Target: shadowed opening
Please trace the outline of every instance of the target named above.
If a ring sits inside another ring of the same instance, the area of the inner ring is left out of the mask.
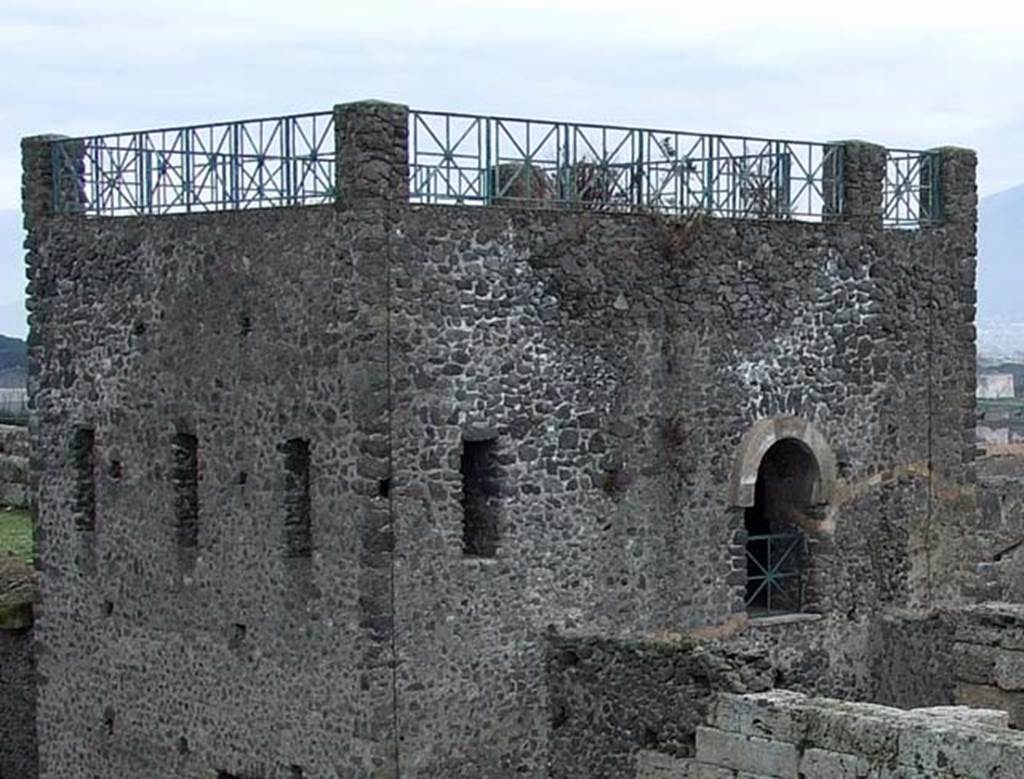
[[[278,448],[284,454],[285,484],[284,556],[288,558],[307,558],[312,556],[310,471],[310,448],[308,439],[292,438]]]
[[[462,480],[463,532],[463,554],[472,557],[494,557],[497,552],[499,537],[499,468],[497,458],[497,439],[491,438],[477,441],[463,441],[460,469]]]
[[[96,507],[95,472],[95,433],[92,428],[80,427],[74,431],[71,443],[71,458],[75,473],[74,496],[72,509],[75,517],[75,525],[82,530],[91,531],[95,529]]]
[[[172,480],[174,492],[177,539],[180,546],[188,548],[195,548],[198,542],[199,520],[198,476],[198,441],[196,436],[188,433],[177,433],[172,438]]]
[[[814,486],[819,477],[818,465],[809,448],[797,439],[784,439],[771,446],[760,463],[756,484],[754,505],[745,511],[747,580],[746,585],[746,604],[749,612],[799,612],[803,606],[806,548],[805,531],[812,520]]]

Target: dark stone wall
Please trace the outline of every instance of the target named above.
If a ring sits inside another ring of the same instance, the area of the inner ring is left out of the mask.
[[[912,708],[951,705],[955,704],[956,680],[956,664],[954,656],[954,639],[957,629],[958,619],[956,611],[941,608],[922,611],[899,611],[885,615],[875,622],[869,637],[870,664],[872,687],[868,700],[876,703],[903,708]]]
[[[0,628],[0,779],[30,779],[37,775],[37,759],[35,725],[36,701],[36,677],[31,628],[11,629]]]
[[[704,723],[717,691],[758,692],[772,688],[771,666],[764,654],[675,638],[616,641],[605,638],[563,637],[551,639],[546,652],[546,679],[549,689],[551,730],[550,775],[553,779],[596,779],[632,776],[637,750],[653,750],[677,757],[693,757],[696,728]]]
[[[740,437],[756,419],[788,413],[812,421],[842,456],[841,482],[814,539],[816,604],[833,618],[817,645],[826,659],[850,655],[844,638],[865,633],[878,609],[925,604],[940,590],[954,592],[967,547],[971,492],[960,487],[973,447],[964,413],[970,394],[947,389],[952,411],[929,401],[934,377],[964,389],[974,356],[962,329],[974,316],[960,263],[946,257],[944,232],[884,233],[844,226],[667,221],[647,218],[427,208],[406,210],[393,248],[392,381],[397,559],[396,579],[399,723],[408,771],[468,777],[482,765],[528,773],[544,743],[543,713],[546,692],[535,672],[542,629],[633,635],[719,623],[742,606],[742,578],[732,575],[730,547],[742,542],[742,513],[724,503],[729,474]],[[503,535],[496,561],[463,560],[460,549],[459,439],[476,427],[496,431],[506,470]],[[941,317],[958,321],[960,341],[933,353],[938,317],[931,314],[936,295],[960,294]],[[830,688],[850,693],[869,688],[867,655],[857,655],[846,674],[865,683]],[[481,721],[492,723],[497,737],[474,743]],[[439,697],[447,717],[424,718]]]
[[[42,566],[40,736],[43,777],[196,775],[469,777],[544,776],[554,749],[544,635],[570,632],[629,637],[721,623],[742,608],[744,577],[731,563],[744,541],[742,511],[727,504],[728,482],[739,439],[757,419],[790,414],[814,423],[840,457],[840,483],[813,532],[815,604],[832,620],[817,649],[838,668],[843,638],[866,629],[875,610],[953,597],[973,568],[973,222],[914,232],[884,232],[874,223],[808,224],[350,203],[335,207],[152,218],[84,219],[32,213],[30,236],[31,366]],[[463,555],[462,441],[496,438],[499,541],[493,558]],[[308,440],[311,555],[285,555],[289,474],[280,446],[294,439]],[[186,556],[178,550],[173,441],[183,433],[197,438],[198,541]],[[76,529],[74,430],[94,429],[95,530]],[[866,677],[870,658],[856,655],[850,678]]]
[[[32,364],[40,480],[37,549],[42,567],[42,602],[37,621],[41,676],[38,716],[43,777],[214,777],[218,771],[247,776],[386,776],[393,772],[390,557],[387,502],[379,497],[378,480],[387,469],[385,359],[387,350],[382,218],[377,213],[341,214],[330,207],[204,217],[101,220],[54,219],[37,226],[31,236]],[[289,555],[291,475],[284,445],[296,437],[309,441],[312,551],[301,557]],[[197,438],[197,526],[181,535],[178,442],[183,434]],[[73,517],[81,478],[94,483],[94,530],[83,529]],[[92,472],[84,475],[73,445],[83,425],[94,431]]]

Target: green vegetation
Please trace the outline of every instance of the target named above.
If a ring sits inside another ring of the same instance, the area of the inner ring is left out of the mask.
[[[15,509],[6,511],[0,510],[0,558],[8,558],[12,557],[27,563],[31,563],[33,558],[32,519],[29,512]]]
[[[977,402],[979,410],[987,412],[1000,410],[1014,412],[1019,412],[1024,411],[1024,398],[1002,398],[998,399],[978,399]]]

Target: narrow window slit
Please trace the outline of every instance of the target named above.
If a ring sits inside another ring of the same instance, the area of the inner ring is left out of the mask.
[[[284,554],[286,558],[310,558],[312,553],[310,477],[310,449],[308,440],[300,438],[292,438],[278,448],[284,455],[285,477],[285,489]]]
[[[499,539],[499,499],[500,493],[499,470],[497,458],[497,439],[491,438],[477,441],[464,440],[460,468],[462,481],[463,535],[463,552],[466,557],[496,557]]]
[[[188,433],[176,433],[172,439],[173,464],[172,477],[174,489],[175,511],[178,545],[185,549],[195,549],[198,544],[199,522],[198,473],[198,440],[196,436]]]
[[[71,444],[71,456],[75,473],[73,509],[76,527],[84,531],[95,531],[96,505],[95,472],[96,459],[95,454],[95,433],[92,428],[80,427],[74,431]]]

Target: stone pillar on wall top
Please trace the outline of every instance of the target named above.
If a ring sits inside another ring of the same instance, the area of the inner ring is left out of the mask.
[[[841,167],[843,180],[841,213],[843,220],[866,227],[881,229],[883,218],[883,205],[886,164],[886,149],[882,146],[858,140],[839,141],[829,145],[841,148]]]
[[[22,158],[22,205],[26,228],[31,229],[32,224],[37,218],[49,215],[54,212],[55,197],[54,193],[55,183],[53,158],[53,142],[64,139],[61,135],[40,135],[23,138],[21,142]]]
[[[361,101],[334,106],[336,150],[336,176],[337,202],[341,205],[367,203],[407,202],[409,194],[408,106],[380,101]]]
[[[939,221],[949,226],[974,228],[977,222],[978,200],[976,181],[977,156],[974,150],[960,147],[942,147],[934,150],[939,155]]]

